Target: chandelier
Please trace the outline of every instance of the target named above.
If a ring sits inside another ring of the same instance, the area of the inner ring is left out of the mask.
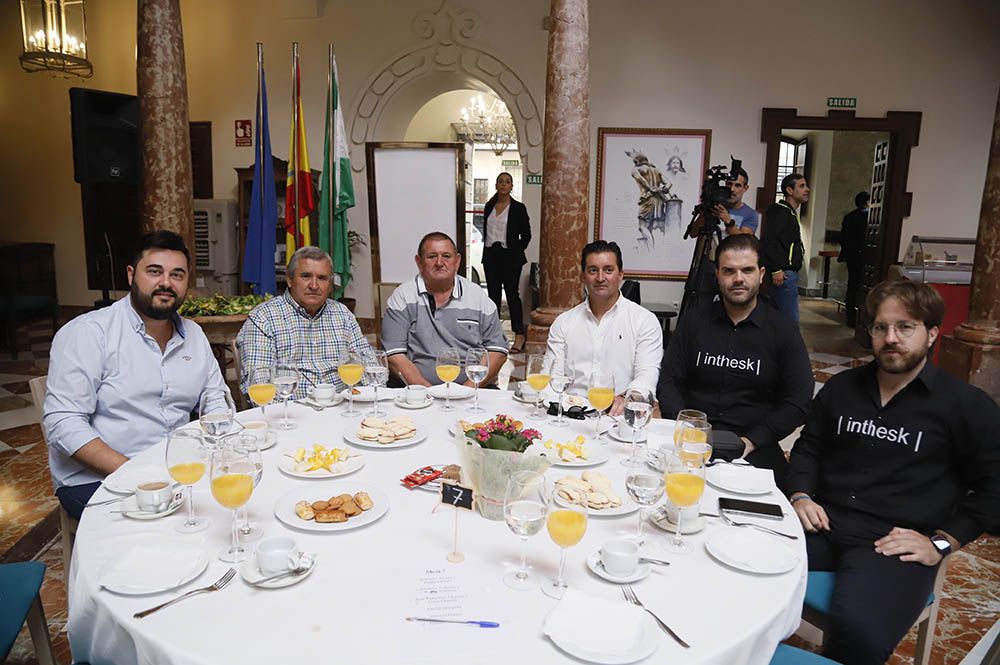
[[[492,97],[492,101],[488,105],[481,94],[470,99],[470,106],[461,108],[461,126],[463,134],[476,142],[488,143],[496,155],[500,156],[513,144],[517,143],[517,133],[515,124],[505,104],[498,97]]]
[[[21,67],[29,72],[52,71],[88,78],[93,75],[93,66],[87,58],[85,0],[20,0],[23,44],[23,52],[20,58]]]

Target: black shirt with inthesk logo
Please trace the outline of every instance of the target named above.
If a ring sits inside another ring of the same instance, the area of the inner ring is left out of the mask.
[[[812,403],[804,430],[793,449],[786,485],[789,491],[810,493],[820,505],[828,504],[877,516],[898,526],[928,533],[941,529],[965,544],[986,530],[996,530],[1000,519],[1000,408],[986,393],[954,378],[928,362],[918,376],[882,406],[874,362],[831,377]]]
[[[664,354],[657,393],[663,418],[674,418],[680,409],[697,409],[705,412],[714,428],[732,431],[751,440],[758,449],[747,458],[755,465],[778,470],[784,466],[784,456],[777,444],[804,421],[807,406],[813,394],[814,382],[807,352],[796,324],[767,303],[759,302],[749,316],[738,324],[733,324],[719,300],[685,312]]]

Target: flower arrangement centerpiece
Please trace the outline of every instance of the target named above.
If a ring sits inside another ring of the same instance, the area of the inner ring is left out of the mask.
[[[544,473],[551,463],[551,459],[541,442],[542,436],[537,430],[523,427],[523,423],[503,414],[499,414],[483,423],[468,423],[461,421],[456,429],[455,441],[461,459],[463,481],[472,486],[480,513],[489,520],[503,520],[503,499],[508,479],[515,471],[528,470]]]

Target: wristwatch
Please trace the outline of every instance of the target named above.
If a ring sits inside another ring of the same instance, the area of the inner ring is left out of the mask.
[[[938,534],[930,537],[930,540],[938,552],[943,557],[948,556],[952,551],[952,546],[948,539],[942,535]]]

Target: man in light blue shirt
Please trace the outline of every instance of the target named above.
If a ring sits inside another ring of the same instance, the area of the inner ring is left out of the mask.
[[[205,389],[227,389],[208,341],[198,325],[176,315],[187,294],[189,254],[181,236],[164,230],[144,235],[128,273],[130,293],[110,307],[78,316],[58,331],[52,342],[42,425],[49,445],[49,464],[58,499],[71,516],[79,518],[86,503],[107,476],[139,452],[163,440],[169,431],[188,422]]]

